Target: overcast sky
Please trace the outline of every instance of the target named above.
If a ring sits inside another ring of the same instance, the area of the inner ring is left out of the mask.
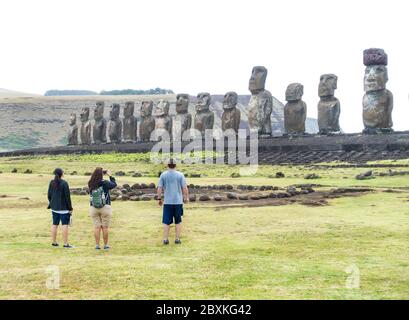
[[[230,91],[248,95],[248,82],[253,65],[264,65],[268,70],[266,89],[284,103],[286,85],[297,81],[304,85],[304,99],[308,108],[308,116],[317,117],[317,90],[320,74],[335,73],[339,77],[336,95],[341,101],[341,127],[347,132],[362,131],[362,105],[364,65],[361,51],[370,47],[383,47],[389,56],[389,81],[387,87],[393,92],[395,103],[393,117],[395,130],[409,130],[408,72],[409,68],[408,35],[409,21],[405,1],[392,0],[388,1],[368,0],[351,1],[311,0],[243,1],[203,0],[68,0],[0,0],[0,32],[1,36],[0,69],[0,88],[43,94],[48,89],[86,89],[95,91],[126,88],[145,89],[160,87],[194,95],[204,90],[217,95]]]

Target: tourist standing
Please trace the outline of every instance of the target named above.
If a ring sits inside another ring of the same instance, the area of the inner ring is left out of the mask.
[[[105,250],[111,249],[108,242],[108,235],[112,214],[110,195],[110,190],[117,186],[115,179],[107,170],[97,167],[93,173],[88,183],[90,194],[90,215],[93,220],[94,226],[94,233],[96,245],[95,249],[100,250],[100,243],[101,231],[103,235],[104,249]],[[109,180],[104,180],[103,176],[108,174]]]
[[[56,240],[58,227],[61,221],[62,227],[63,241],[64,243],[63,248],[74,248],[68,241],[68,228],[73,210],[71,201],[69,185],[66,181],[62,179],[64,174],[62,169],[56,168],[54,171],[55,178],[50,181],[48,191],[48,200],[49,202],[48,209],[51,209],[52,215],[52,221],[53,219],[51,234],[52,232],[52,246],[56,247],[60,246],[59,245]]]
[[[157,198],[161,207],[163,203],[163,215],[162,222],[164,227],[163,244],[168,246],[169,242],[168,238],[171,224],[175,223],[176,235],[175,244],[181,244],[180,236],[181,232],[181,227],[183,212],[183,203],[188,203],[189,199],[187,184],[183,173],[176,171],[176,163],[171,159],[168,164],[168,170],[162,173],[159,180],[157,191]],[[162,201],[162,193],[164,193],[164,201]]]

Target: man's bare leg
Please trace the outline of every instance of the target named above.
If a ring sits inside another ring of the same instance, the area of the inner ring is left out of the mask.
[[[168,240],[170,228],[170,225],[168,225],[164,224],[163,227],[164,225],[163,234],[163,238],[164,240]]]
[[[176,224],[176,239],[180,239],[181,229],[182,227],[182,223],[178,223],[180,224]]]

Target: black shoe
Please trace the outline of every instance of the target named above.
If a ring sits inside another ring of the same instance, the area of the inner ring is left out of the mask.
[[[52,243],[52,246],[57,247],[60,245],[57,243]]]
[[[169,240],[167,239],[165,240],[163,240],[163,244],[165,245],[169,245]]]
[[[67,248],[73,248],[75,247],[70,244],[64,244],[64,246],[62,247]]]
[[[176,239],[175,242],[175,244],[181,244],[181,240],[180,239]]]

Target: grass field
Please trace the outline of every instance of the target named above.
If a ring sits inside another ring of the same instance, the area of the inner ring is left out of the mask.
[[[119,184],[137,182],[157,182],[157,173],[164,167],[151,165],[144,156],[116,155],[95,155],[78,157],[0,158],[0,195],[8,195],[0,199],[0,299],[407,299],[409,295],[409,176],[378,177],[374,179],[361,181],[353,179],[355,175],[366,170],[357,168],[319,170],[300,166],[286,167],[261,166],[257,174],[251,177],[229,178],[230,174],[237,171],[236,167],[220,166],[179,166],[183,171],[203,173],[203,178],[188,178],[188,183],[201,184],[217,184],[221,183],[287,186],[296,183],[320,183],[323,189],[339,186],[368,186],[374,188],[374,192],[362,196],[331,199],[328,206],[312,207],[298,205],[246,208],[223,208],[223,204],[205,203],[190,203],[186,208],[181,246],[161,246],[161,210],[155,202],[113,202],[114,216],[111,231],[111,251],[94,251],[91,220],[88,216],[87,197],[73,196],[74,210],[74,225],[71,230],[71,242],[77,247],[72,250],[50,247],[50,214],[46,209],[46,193],[51,170],[59,165],[68,172],[77,171],[79,175],[65,176],[71,187],[84,187],[88,179],[84,174],[100,164],[114,172],[120,170],[141,172],[144,176],[136,179],[128,176],[118,178]],[[49,266],[58,266],[61,276],[60,289],[47,289],[46,282],[49,275],[46,271]],[[345,270],[352,269],[359,273],[359,289],[345,286],[352,275]],[[319,174],[321,179],[305,180],[302,175],[313,172]],[[268,178],[278,171],[285,172],[286,179]],[[34,174],[22,174],[25,169],[32,169]],[[385,188],[394,189],[399,192],[382,192]],[[18,168],[18,173],[11,173],[12,168]],[[388,168],[374,169],[381,173]]]

